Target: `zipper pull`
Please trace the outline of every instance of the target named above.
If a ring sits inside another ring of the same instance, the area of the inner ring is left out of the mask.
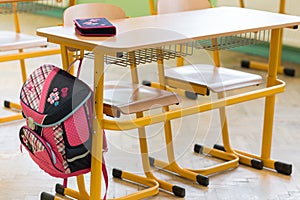
[[[33,118],[29,117],[28,116],[27,123],[29,128],[33,130],[35,130],[35,126]]]

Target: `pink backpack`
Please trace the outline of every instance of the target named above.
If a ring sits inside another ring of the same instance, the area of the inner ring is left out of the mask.
[[[20,95],[21,105],[23,114],[26,119],[26,125],[20,129],[20,141],[29,153],[31,157],[39,167],[52,176],[60,178],[64,178],[64,186],[66,187],[68,177],[86,173],[90,171],[91,155],[90,155],[92,127],[92,106],[93,92],[85,83],[61,69],[51,64],[45,64],[34,71],[29,77],[22,87]],[[106,148],[106,142],[103,147]]]

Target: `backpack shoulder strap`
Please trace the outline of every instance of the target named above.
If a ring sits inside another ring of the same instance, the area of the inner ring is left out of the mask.
[[[107,171],[104,157],[102,157],[102,168],[103,178],[105,182],[105,186],[106,188],[105,193],[103,199],[104,200],[106,200],[106,198],[108,190],[108,175]]]

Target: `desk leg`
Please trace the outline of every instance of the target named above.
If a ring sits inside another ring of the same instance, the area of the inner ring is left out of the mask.
[[[263,132],[262,145],[262,155],[261,153],[262,160],[268,160],[270,157],[272,132],[273,126],[274,113],[275,103],[275,95],[271,95],[273,96],[267,96],[265,100],[264,122]],[[271,37],[270,48],[269,63],[269,67],[267,81],[267,87],[274,85],[277,75],[277,69],[280,63],[280,40],[282,33],[282,29],[274,29],[276,30],[272,30]]]
[[[64,70],[68,70],[67,69],[69,65],[69,61],[68,50],[66,46],[62,44],[60,46],[61,50],[62,66]]]
[[[271,169],[275,169],[278,172],[289,176],[292,172],[292,166],[293,165],[270,159],[272,142],[273,124],[274,119],[275,99],[275,94],[266,96],[265,101],[264,120],[263,131],[262,139],[261,156],[258,156],[248,153],[237,150],[235,150],[236,153],[244,156],[257,159],[263,161],[263,166]],[[270,51],[269,56],[269,64],[267,82],[267,87],[270,87],[276,85],[277,74],[280,63],[281,45],[281,40],[283,29],[273,29],[271,33]]]
[[[102,141],[103,131],[101,127],[101,123],[103,119],[103,99],[104,69],[104,54],[100,51],[95,50],[94,55],[95,53],[94,66],[94,113],[93,126],[92,149],[91,173],[90,186],[90,200],[96,200],[101,199],[101,191],[102,169],[102,148],[103,144]]]
[[[68,50],[67,46],[66,46],[62,44],[60,46],[61,50],[61,54],[62,60],[63,69],[67,71],[69,68],[69,73],[74,75],[74,67],[73,65],[70,69],[70,63],[72,63],[74,59],[73,60],[74,50],[73,52]]]
[[[279,172],[286,174],[290,174],[292,170],[292,166],[287,164],[276,161],[270,159],[272,140],[272,133],[274,116],[275,102],[275,95],[267,96],[265,102],[265,109],[263,133],[262,143],[261,158],[264,162],[264,166],[271,168],[275,168]],[[270,53],[269,58],[269,69],[268,74],[267,87],[274,85],[277,77],[277,69],[280,64],[281,44],[281,40],[283,29],[274,29],[271,33]]]

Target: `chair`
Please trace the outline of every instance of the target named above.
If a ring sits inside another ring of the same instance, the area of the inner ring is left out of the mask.
[[[195,93],[203,95],[209,95],[210,91],[216,93],[220,99],[225,97],[225,92],[250,86],[259,85],[262,81],[262,77],[258,75],[247,73],[226,68],[220,67],[220,62],[219,53],[216,47],[213,53],[214,57],[214,65],[207,65],[201,64],[187,65],[165,69],[165,86],[172,88],[178,88]],[[194,152],[199,153],[205,153],[226,161],[216,165],[202,169],[186,169],[182,168],[177,164],[172,150],[167,149],[168,153],[169,162],[160,161],[154,158],[150,158],[152,165],[181,175],[186,174],[186,170],[204,175],[209,175],[238,167],[239,161],[258,169],[262,169],[262,162],[259,160],[249,158],[239,154],[232,149],[230,145],[229,135],[226,115],[225,106],[220,108],[219,108],[223,145],[216,145],[212,148],[197,144],[194,147]],[[198,9],[210,8],[209,0],[158,0],[157,5],[157,13],[160,14],[174,12],[179,12]],[[150,83],[151,86],[156,87],[160,87],[154,83]],[[212,43],[216,44],[217,40],[213,40]],[[194,180],[193,176],[189,179]]]
[[[77,18],[92,17],[105,17],[109,19],[119,19],[126,18],[126,14],[125,13],[121,8],[111,4],[91,3],[83,3],[85,4],[80,4],[73,6],[70,7],[64,11],[63,20],[63,25],[66,26],[74,26],[74,24],[73,19]]]
[[[136,66],[133,62],[131,65],[132,75],[132,82],[119,84],[108,82],[105,83],[104,95],[105,101],[103,106],[104,114],[111,117],[120,117],[122,115],[136,114],[136,117],[143,117],[143,112],[151,109],[164,107],[179,103],[180,99],[176,94],[163,90],[153,88],[141,85],[138,84],[137,71]],[[140,199],[152,196],[157,194],[159,187],[173,193],[178,196],[183,197],[185,194],[185,189],[157,179],[151,172],[150,167],[146,137],[145,128],[142,127],[138,129],[143,168],[146,177],[139,176],[128,172],[117,169],[113,169],[113,177],[123,179],[146,186],[148,188],[126,196],[118,198],[116,199]],[[126,16],[122,9],[114,5],[101,3],[88,3],[72,6],[65,10],[63,19],[64,26],[73,27],[73,18],[99,17],[105,17],[108,19],[116,19],[125,18]],[[87,199],[88,195],[85,189],[83,174],[77,177],[77,184],[80,191],[76,191],[70,188],[58,189],[56,191],[57,193],[79,199]],[[68,66],[70,60],[64,55],[73,55],[67,52],[80,51],[80,59],[83,55],[83,51],[67,47],[62,51],[64,63]],[[51,194],[43,193],[45,198]],[[56,188],[63,188],[58,184]]]
[[[176,1],[176,3],[170,3],[173,1],[162,1],[158,0],[157,3],[157,14],[162,14],[176,12],[188,11],[193,10],[197,10],[211,7],[210,2],[207,0],[196,0],[180,1]]]
[[[17,1],[4,1],[7,5],[9,2],[12,4],[11,9],[8,13],[13,15],[14,21],[15,31],[0,31],[0,52],[4,52],[0,56],[0,62],[5,62],[15,60],[19,60],[20,64],[22,80],[24,82],[27,78],[25,62],[25,59],[29,58],[52,55],[60,53],[60,49],[50,49],[44,48],[48,44],[46,39],[44,38],[32,35],[26,34],[21,33],[20,29],[20,25],[18,16],[17,5],[18,5]],[[0,123],[3,123],[15,120],[23,119],[23,117],[20,113],[14,115],[0,118]],[[22,110],[19,104],[8,101],[4,101],[4,107],[13,109],[18,111]],[[24,49],[32,49],[34,48],[39,48],[39,50],[25,52]],[[3,13],[6,14],[6,12]]]
[[[170,7],[165,7],[159,11],[156,9],[159,7],[161,8],[161,6],[160,6],[155,5],[155,1],[153,0],[149,0],[150,14],[152,15],[156,15],[157,13],[161,14],[165,13],[174,12],[174,10],[183,11],[193,10],[206,8],[209,7],[210,7],[210,5],[209,1],[205,0],[196,0],[184,2],[181,2],[180,5],[176,5],[169,4],[168,6]],[[200,4],[199,1],[202,1]],[[180,10],[177,9],[180,7]],[[168,3],[167,1],[166,3]]]

